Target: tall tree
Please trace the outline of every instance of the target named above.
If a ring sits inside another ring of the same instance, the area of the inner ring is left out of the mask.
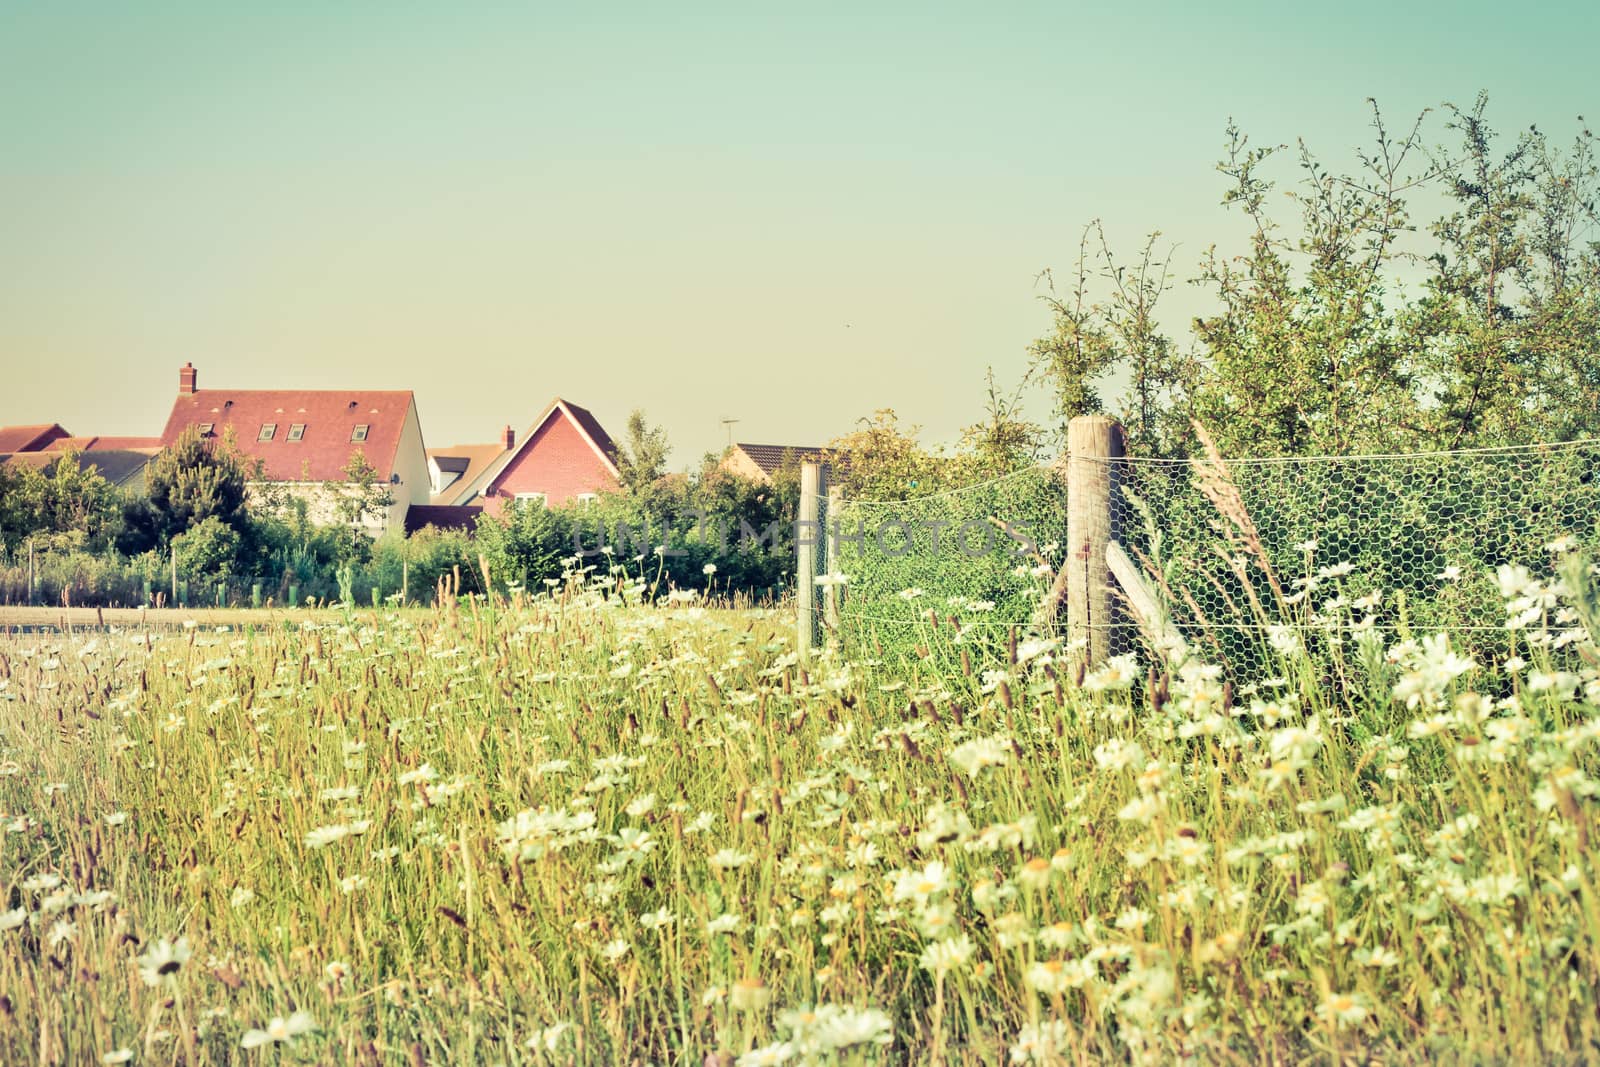
[[[246,533],[249,524],[248,481],[260,477],[260,461],[252,464],[238,448],[230,432],[221,439],[203,438],[196,427],[190,427],[151,461],[146,470],[147,496],[131,502],[125,511],[126,526],[121,547],[131,552],[168,545],[172,539],[213,516],[237,533]]]
[[[641,495],[666,473],[666,461],[671,449],[664,428],[650,426],[642,409],[635,409],[629,415],[623,440],[615,459],[622,488],[631,495]]]

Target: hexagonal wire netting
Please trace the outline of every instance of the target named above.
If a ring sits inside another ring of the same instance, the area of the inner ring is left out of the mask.
[[[1318,647],[1355,624],[1391,637],[1447,631],[1461,648],[1489,653],[1504,643],[1505,611],[1495,571],[1510,564],[1548,575],[1554,546],[1592,547],[1600,520],[1600,440],[1423,454],[1172,461],[1135,458],[1113,459],[1112,536],[1127,552],[1191,649],[1241,681],[1273,673],[1285,647]],[[834,635],[846,649],[928,648],[930,644],[992,642],[1042,627],[1040,608],[1065,551],[1067,507],[1066,464],[1060,461],[969,487],[900,501],[846,501],[828,521],[819,570],[846,576]],[[1134,648],[1146,642],[1125,612],[1114,625],[1114,647]]]

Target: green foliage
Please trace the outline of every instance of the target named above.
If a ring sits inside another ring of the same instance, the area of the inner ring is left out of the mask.
[[[1567,440],[1600,432],[1600,243],[1594,239],[1600,183],[1592,134],[1584,127],[1565,151],[1534,128],[1504,146],[1487,123],[1484,96],[1472,108],[1446,107],[1445,133],[1457,143],[1430,150],[1424,112],[1402,136],[1391,133],[1374,103],[1371,141],[1353,174],[1338,173],[1301,142],[1294,153],[1299,179],[1284,191],[1271,174],[1284,149],[1255,145],[1233,125],[1219,170],[1229,183],[1222,201],[1248,223],[1248,247],[1239,255],[1208,249],[1195,279],[1215,303],[1193,321],[1192,352],[1161,326],[1156,306],[1167,287],[1169,253],[1156,254],[1154,234],[1131,269],[1118,260],[1097,222],[1086,230],[1073,292],[1048,298],[1054,329],[1034,345],[1034,373],[1053,387],[1061,420],[1108,406],[1121,415],[1137,455],[1186,455],[1194,450],[1187,420],[1198,416],[1228,456],[1341,454]],[[1446,210],[1419,232],[1413,206],[1443,200]],[[1104,405],[1096,388],[1114,379],[1128,383],[1118,405]],[[1283,202],[1295,212],[1287,223],[1276,214]],[[1107,295],[1092,298],[1094,274]]]
[[[629,415],[623,439],[619,445],[615,459],[620,486],[628,494],[637,496],[644,493],[665,474],[667,458],[671,450],[664,428],[649,426],[643,410],[635,409]]]
[[[546,579],[557,579],[562,572],[561,559],[573,555],[569,510],[552,509],[535,500],[519,500],[508,505],[502,517],[480,516],[476,532],[478,548],[489,562],[491,579],[503,588],[509,583],[536,590],[541,589]]]
[[[880,409],[871,416],[860,419],[857,430],[833,439],[825,447],[835,460],[832,464],[833,483],[841,486],[847,499],[896,500],[925,494],[943,488],[948,471],[941,459],[922,447],[917,440],[918,426],[902,428],[893,409]]]
[[[347,481],[337,489],[336,512],[341,521],[357,529],[382,522],[394,501],[394,496],[388,485],[380,482],[377,472],[360,448],[355,448],[342,471]]]
[[[121,495],[80,452],[65,451],[44,469],[9,465],[0,468],[0,542],[12,546],[33,535],[79,533],[90,547],[103,548],[116,534],[120,524]]]
[[[227,524],[220,515],[212,514],[201,520],[173,538],[171,548],[176,557],[179,572],[184,578],[202,580],[210,583],[225,581],[232,576],[239,560],[242,539],[238,530]]]
[[[130,502],[125,512],[126,530],[119,547],[129,554],[169,545],[175,537],[212,517],[244,537],[251,519],[247,506],[247,482],[259,474],[237,447],[231,433],[219,440],[201,437],[197,427],[190,427],[152,460],[146,470],[147,496]]]

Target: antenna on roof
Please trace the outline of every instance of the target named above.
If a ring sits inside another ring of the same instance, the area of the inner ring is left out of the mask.
[[[727,430],[727,447],[731,449],[732,442],[731,438],[733,425],[741,420],[734,418],[725,418],[720,420]]]

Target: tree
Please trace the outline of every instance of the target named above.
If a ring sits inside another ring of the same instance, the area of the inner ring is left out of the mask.
[[[671,450],[664,428],[649,426],[643,410],[635,409],[629,414],[623,442],[616,455],[619,482],[623,490],[634,496],[640,495],[662,477],[666,470],[666,460]]]
[[[943,462],[919,444],[916,438],[920,427],[901,428],[893,409],[881,409],[859,420],[860,429],[835,438],[825,446],[835,481],[842,485],[847,498],[870,499],[903,499],[937,490],[942,483]]]
[[[1000,393],[991,368],[987,375],[987,393],[986,416],[982,422],[966,427],[962,432],[960,453],[977,477],[995,477],[1032,465],[1037,462],[1044,445],[1044,430],[1022,416],[1020,390],[1009,396]]]
[[[118,547],[130,554],[168,545],[175,537],[213,516],[237,533],[245,535],[249,526],[248,481],[261,476],[259,461],[252,465],[240,452],[230,430],[221,440],[203,438],[196,427],[190,427],[150,462],[146,469],[147,496],[130,502],[124,513],[125,531]]]
[[[383,520],[394,503],[394,495],[387,485],[379,481],[377,471],[364,455],[364,449],[353,449],[347,464],[341,469],[347,480],[339,487],[335,510],[341,520],[354,528],[361,528]]]
[[[77,533],[84,544],[99,547],[115,534],[120,520],[121,497],[114,486],[100,475],[93,462],[84,462],[80,452],[64,451],[45,468],[0,466],[0,539],[11,546],[32,535]]]
[[[1413,327],[1431,394],[1430,410],[1435,436],[1452,446],[1584,436],[1600,429],[1600,242],[1594,238],[1600,219],[1595,208],[1600,187],[1592,132],[1583,127],[1567,154],[1553,148],[1543,132],[1530,127],[1501,152],[1486,118],[1487,98],[1480,94],[1471,110],[1448,105],[1448,129],[1459,138],[1458,146],[1437,151],[1455,163],[1441,167],[1453,210],[1429,227],[1438,245],[1429,257],[1427,293],[1413,312]]]
[[[1533,127],[1502,147],[1486,119],[1485,96],[1468,109],[1445,105],[1445,129],[1458,143],[1429,150],[1425,111],[1401,133],[1392,132],[1372,101],[1372,137],[1351,174],[1330,168],[1302,141],[1296,147],[1297,179],[1285,190],[1270,175],[1286,146],[1258,146],[1231,124],[1220,172],[1229,180],[1222,203],[1245,217],[1249,245],[1240,255],[1210,247],[1193,282],[1211,293],[1213,307],[1193,319],[1188,345],[1163,330],[1154,312],[1170,274],[1151,237],[1129,267],[1118,259],[1097,223],[1085,230],[1073,292],[1063,299],[1051,292],[1052,331],[1032,345],[1033,375],[1052,386],[1061,418],[1109,408],[1120,411],[1137,452],[1178,456],[1192,452],[1188,419],[1198,417],[1228,454],[1297,455],[1460,447],[1561,439],[1600,433],[1600,176],[1592,133],[1585,127],[1565,151]],[[1425,228],[1414,223],[1412,201],[1421,193],[1446,200],[1447,211]],[[1126,382],[1125,394],[1108,404],[1096,389],[1111,381]],[[1274,215],[1283,202],[1294,208],[1287,221]]]

